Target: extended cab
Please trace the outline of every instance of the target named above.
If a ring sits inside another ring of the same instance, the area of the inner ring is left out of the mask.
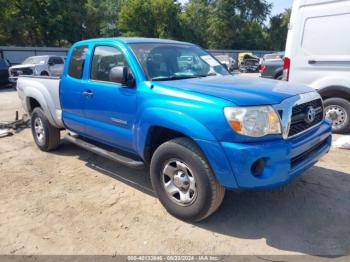
[[[17,88],[24,107],[31,115],[33,137],[38,147],[45,152],[55,149],[60,143],[60,130],[67,129],[65,139],[95,153],[132,167],[149,167],[153,189],[165,208],[173,215],[184,220],[199,221],[213,213],[220,205],[224,197],[225,190],[269,188],[283,185],[313,165],[329,150],[331,142],[331,124],[324,120],[322,99],[318,93],[307,87],[274,81],[233,76],[213,57],[198,46],[188,43],[167,40],[139,38],[90,39],[76,43],[70,49],[62,78],[19,77]]]

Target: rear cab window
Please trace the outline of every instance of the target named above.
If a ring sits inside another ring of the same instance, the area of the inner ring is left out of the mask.
[[[71,58],[69,63],[68,74],[70,76],[77,79],[82,79],[83,75],[84,68],[86,59],[86,57],[88,50],[88,46],[86,45],[82,46],[76,46],[72,52]]]

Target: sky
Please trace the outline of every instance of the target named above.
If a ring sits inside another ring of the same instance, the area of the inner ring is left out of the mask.
[[[271,10],[271,15],[275,15],[280,13],[284,11],[287,8],[291,8],[293,0],[270,0],[270,1],[273,5],[272,12]]]

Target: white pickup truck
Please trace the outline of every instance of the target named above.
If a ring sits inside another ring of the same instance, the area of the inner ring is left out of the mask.
[[[9,69],[9,79],[11,83],[16,83],[18,76],[23,75],[46,76],[59,76],[63,73],[64,65],[64,58],[60,56],[55,56],[47,55],[45,56],[35,56],[29,57],[23,61],[20,65],[11,66]]]

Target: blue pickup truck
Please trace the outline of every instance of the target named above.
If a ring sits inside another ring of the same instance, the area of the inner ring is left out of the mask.
[[[62,78],[25,76],[19,77],[17,87],[24,109],[31,114],[32,133],[37,146],[44,151],[54,150],[60,144],[60,132],[65,129],[65,139],[90,151],[131,167],[149,169],[153,189],[163,205],[172,215],[187,221],[200,221],[214,213],[223,201],[225,190],[270,188],[283,185],[312,166],[331,148],[331,124],[324,119],[322,98],[312,89],[301,85],[232,75],[212,56],[196,45],[177,41],[141,38],[113,38],[81,41],[73,45],[69,51]]]

